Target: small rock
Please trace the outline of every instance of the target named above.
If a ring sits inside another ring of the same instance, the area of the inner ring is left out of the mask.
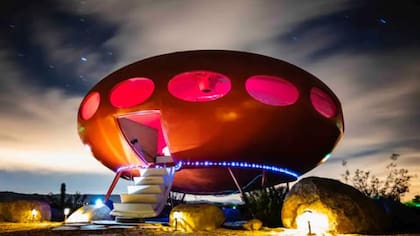
[[[216,206],[209,204],[182,204],[173,208],[170,213],[170,225],[178,230],[188,232],[196,231],[201,230],[208,230],[206,231],[214,230],[222,225],[225,220],[225,217],[221,209]]]
[[[263,224],[260,220],[256,219],[252,219],[247,222],[243,224],[243,228],[246,228],[244,229],[252,231],[256,230],[260,230]]]

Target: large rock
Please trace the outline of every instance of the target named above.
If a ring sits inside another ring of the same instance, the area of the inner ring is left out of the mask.
[[[47,221],[51,220],[51,209],[49,204],[45,202],[41,201],[33,200],[18,200],[16,201],[0,202],[0,222],[34,222]]]
[[[170,214],[170,225],[178,230],[189,232],[201,230],[205,230],[209,231],[220,227],[225,221],[225,217],[221,209],[213,205],[209,204],[183,204],[177,206],[173,208]]]
[[[301,180],[294,185],[286,197],[282,210],[282,220],[285,227],[292,228],[299,228],[303,230],[307,230],[310,224],[312,231],[327,231],[333,233],[374,233],[381,232],[389,228],[390,222],[382,208],[378,206],[375,202],[351,186],[342,183],[336,180],[316,177],[309,177]]]

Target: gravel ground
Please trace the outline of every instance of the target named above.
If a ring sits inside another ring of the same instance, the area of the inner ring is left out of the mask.
[[[0,223],[0,235],[27,236],[126,236],[149,235],[195,235],[199,236],[210,235],[225,236],[229,235],[236,236],[242,235],[247,236],[255,236],[278,235],[288,236],[297,235],[307,235],[298,231],[279,228],[272,229],[270,228],[264,228],[258,231],[248,231],[244,230],[220,228],[213,231],[199,231],[191,233],[176,231],[171,227],[165,226],[158,224],[149,224],[145,223],[131,226],[125,225],[98,225],[86,224],[64,225],[61,223],[45,222],[47,223]],[[411,234],[389,234],[387,235],[400,236],[409,236],[420,235],[415,233]],[[347,236],[360,236],[357,234],[347,234]]]
[[[10,223],[0,222],[0,232],[1,234],[13,232],[22,231],[41,230],[47,230],[54,227],[58,227],[62,225],[62,223],[58,222],[53,222],[33,223]]]
[[[71,236],[76,235],[85,236],[94,236],[99,235],[114,236],[155,235],[223,235],[256,235],[254,236],[263,235],[277,235],[284,230],[280,228],[276,229],[265,229],[258,231],[235,230],[222,228],[212,231],[199,231],[192,233],[187,233],[179,231],[175,231],[172,227],[165,226],[158,224],[150,224],[144,223],[136,225],[108,225],[86,224],[70,224],[64,225],[61,223],[53,223],[47,222],[45,223],[0,223],[0,235],[33,236]]]

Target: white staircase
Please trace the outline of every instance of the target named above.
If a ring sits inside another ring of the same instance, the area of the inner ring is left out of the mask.
[[[111,213],[111,215],[123,218],[141,218],[154,217],[160,214],[165,205],[172,185],[175,169],[174,167],[165,167],[161,168],[144,168],[140,169],[140,177],[134,177],[134,185],[128,185],[128,194],[120,194],[121,203],[114,203],[114,209]]]

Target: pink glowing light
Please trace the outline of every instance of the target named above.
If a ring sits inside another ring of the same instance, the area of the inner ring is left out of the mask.
[[[215,72],[209,71],[192,71],[190,72],[185,72],[177,75],[171,79],[168,85],[168,89],[171,94],[175,97],[182,100],[192,102],[206,102],[216,100],[226,95],[230,91],[231,87],[231,83],[229,79],[225,76],[221,74]]]
[[[110,101],[113,106],[120,108],[128,108],[133,106],[138,105],[146,101],[153,93],[155,86],[152,80],[145,78],[141,77],[139,78],[133,78],[125,80],[121,82],[114,86],[110,93]]]
[[[310,96],[311,102],[315,110],[321,114],[323,116],[327,118],[331,118],[335,116],[337,112],[337,108],[336,105],[333,100],[327,93],[316,87],[315,87],[311,89]]]
[[[291,105],[295,103],[299,97],[299,92],[297,88],[290,82],[286,80],[276,76],[262,75],[256,75],[247,79],[245,86],[247,91],[251,97],[258,101],[267,105],[278,106],[284,106]]]
[[[82,102],[80,113],[83,120],[87,120],[91,118],[96,112],[99,106],[100,102],[100,96],[98,92],[93,92],[86,96],[85,98]]]

